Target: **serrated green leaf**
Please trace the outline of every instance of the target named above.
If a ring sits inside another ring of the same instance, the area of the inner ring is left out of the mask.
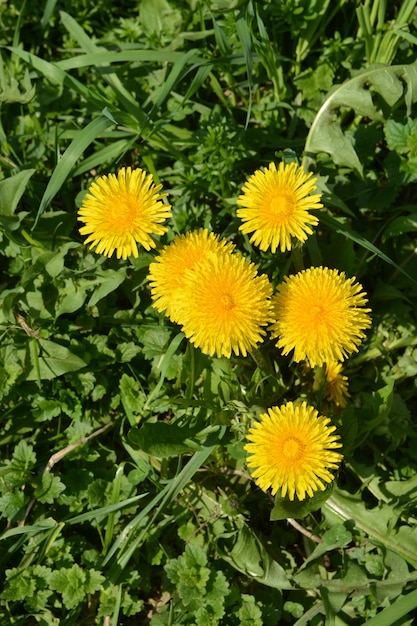
[[[84,588],[86,580],[86,574],[76,563],[70,568],[62,568],[52,572],[50,579],[50,586],[52,590],[56,591],[62,595],[62,600],[64,605],[67,609],[71,609],[80,604],[85,597],[86,593]]]
[[[145,401],[145,396],[138,381],[134,378],[126,374],[123,374],[120,380],[119,387],[122,404],[128,418],[130,425],[134,426],[139,423]]]
[[[35,95],[36,91],[35,87],[31,83],[29,71],[26,68],[23,79],[23,85],[24,91],[21,91],[19,82],[18,81],[4,62],[0,55],[0,102],[7,103],[15,103],[26,104],[32,100]]]
[[[12,457],[11,466],[14,471],[19,471],[25,474],[33,468],[36,463],[36,453],[35,453],[32,445],[27,443],[24,439],[18,443],[14,449]]]
[[[240,608],[238,613],[239,623],[242,626],[263,626],[262,613],[261,609],[256,603],[255,597],[247,594],[242,594],[242,605]]]
[[[41,474],[40,480],[41,484],[35,489],[34,494],[35,498],[40,502],[45,503],[52,504],[66,488],[66,487],[60,480],[58,476],[54,476],[51,472],[46,471]]]
[[[390,119],[387,122],[385,126],[385,136],[389,149],[394,150],[400,154],[406,153],[415,149],[415,143],[417,140],[417,120],[411,119],[406,120],[405,123],[395,121]]]
[[[15,568],[6,570],[6,584],[1,596],[8,601],[15,601],[24,600],[27,598],[32,596],[35,592],[36,586],[35,581],[30,571],[24,568]]]
[[[200,604],[204,604],[204,598],[206,594],[206,586],[210,576],[210,569],[206,567],[207,561],[207,557],[204,551],[198,545],[188,544],[183,555],[175,559],[169,561],[165,566],[165,570],[169,578],[176,586],[178,592],[185,606],[192,604],[194,609]]]
[[[411,107],[417,98],[417,65],[399,65],[397,66],[374,66],[362,72],[353,78],[340,85],[336,85],[329,94],[316,116],[310,129],[305,146],[306,159],[319,152],[326,152],[331,156],[336,164],[348,166],[362,176],[363,172],[362,165],[353,145],[342,129],[340,117],[340,107],[351,107],[355,113],[360,116],[382,121],[383,117],[372,101],[370,94],[372,90],[380,94],[391,107],[395,105],[401,96],[404,96],[408,111],[410,115]]]
[[[93,569],[89,569],[86,574],[86,578],[85,589],[88,593],[92,594],[99,591],[105,579],[103,575],[98,571]]]
[[[18,491],[7,494],[0,497],[0,513],[2,517],[12,522],[14,522],[24,517],[24,508],[28,502],[28,497],[21,491]]]

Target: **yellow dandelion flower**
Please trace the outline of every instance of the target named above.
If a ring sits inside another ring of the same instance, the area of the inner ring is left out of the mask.
[[[326,364],[326,385],[324,394],[326,398],[332,402],[337,406],[343,408],[347,406],[347,402],[346,398],[350,397],[348,390],[348,377],[342,374],[342,364],[334,362]]]
[[[273,290],[266,275],[257,275],[257,266],[240,255],[222,251],[208,255],[206,259],[185,273],[185,285],[180,299],[178,316],[186,337],[205,354],[230,357],[232,352],[246,356],[263,338],[265,331],[262,327],[267,325],[271,319],[271,308],[270,297]]]
[[[279,246],[282,253],[291,249],[292,237],[304,242],[313,231],[311,227],[317,225],[319,219],[308,211],[324,206],[320,203],[321,194],[309,195],[316,190],[316,178],[312,178],[312,172],[306,174],[303,168],[294,163],[286,165],[281,161],[277,169],[274,163],[270,163],[269,168],[258,170],[251,176],[244,186],[237,202],[242,208],[237,210],[237,215],[244,223],[238,228],[245,234],[253,232],[250,241],[265,251],[270,247],[273,254]]]
[[[266,492],[270,487],[273,496],[280,490],[282,498],[287,495],[291,501],[296,494],[299,500],[304,500],[307,494],[311,498],[317,490],[325,491],[325,484],[333,481],[334,475],[330,470],[337,470],[344,455],[332,450],[341,447],[338,435],[333,434],[336,427],[330,424],[330,419],[319,415],[317,410],[303,402],[299,404],[288,403],[279,407],[273,407],[260,416],[260,420],[250,429],[246,439],[250,442],[243,447],[249,453],[247,464],[257,485]]]
[[[209,253],[216,252],[221,250],[231,252],[234,248],[234,244],[224,239],[220,240],[218,236],[213,233],[209,233],[207,229],[200,229],[186,234],[175,236],[173,242],[165,247],[150,265],[148,279],[150,281],[151,295],[154,301],[153,305],[159,312],[163,312],[174,321],[178,321],[177,301],[184,288],[184,280],[185,272],[194,268],[196,264],[205,259]]]
[[[371,326],[370,309],[362,307],[368,301],[361,285],[355,282],[355,277],[347,279],[344,273],[323,267],[314,267],[285,278],[272,299],[274,309],[275,321],[271,327],[274,338],[278,338],[277,345],[285,356],[294,349],[294,360],[298,362],[308,358],[311,366],[321,365],[325,362],[343,361],[350,353],[358,351],[358,347],[365,335],[363,331]]]
[[[78,220],[86,224],[79,229],[82,235],[88,235],[85,244],[90,244],[90,248],[96,247],[96,252],[111,257],[116,249],[118,259],[126,259],[131,255],[138,258],[137,242],[147,250],[155,247],[155,243],[151,235],[163,235],[168,229],[161,225],[167,218],[171,216],[170,205],[162,202],[167,193],[159,193],[162,185],[154,185],[152,176],[139,168],[133,170],[129,167],[120,169],[117,175],[111,174],[102,176],[90,185],[89,191],[78,212]]]

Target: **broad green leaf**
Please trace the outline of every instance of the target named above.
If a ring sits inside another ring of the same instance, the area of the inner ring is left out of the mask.
[[[117,270],[113,270],[111,269],[98,271],[96,275],[98,285],[93,292],[88,303],[88,306],[94,306],[101,300],[114,291],[124,282],[126,275],[127,267],[121,267]]]
[[[38,352],[38,358],[40,377],[43,380],[50,380],[68,372],[76,371],[86,366],[86,363],[79,357],[74,354],[67,348],[50,340],[40,338],[36,340],[39,347]],[[36,357],[32,354],[32,367],[25,376],[25,380],[37,380],[38,376],[34,360]]]
[[[384,242],[391,238],[395,238],[405,233],[417,231],[417,213],[415,213],[407,216],[403,216],[396,218],[392,222],[391,221],[383,232],[382,239]]]
[[[74,280],[73,278],[64,279],[64,283],[60,290],[59,295],[55,303],[55,317],[58,318],[59,316],[77,311],[83,306],[87,296],[87,291],[91,289],[91,284],[84,280]],[[42,310],[43,306],[41,305],[38,310]]]
[[[163,25],[167,15],[172,10],[167,0],[142,0],[140,4],[139,15],[141,23],[148,34],[160,34],[163,29]]]
[[[331,513],[338,519],[343,521],[354,520],[356,526],[368,535],[372,542],[396,553],[413,566],[417,568],[417,533],[412,534],[412,529],[406,526],[404,530],[393,531],[389,530],[392,518],[397,517],[391,506],[382,504],[372,509],[367,509],[360,496],[350,494],[336,488],[332,495],[322,507],[323,512]]]
[[[14,491],[14,492],[6,494],[0,497],[0,516],[11,522],[15,522],[24,517],[24,507],[26,507],[28,502],[28,497],[21,491]]]
[[[317,545],[299,569],[300,571],[307,567],[313,561],[321,557],[326,553],[344,547],[352,541],[352,535],[343,524],[335,524],[332,528],[325,532],[322,538],[323,542]]]
[[[296,499],[292,501],[285,497],[281,497],[278,493],[275,497],[274,507],[271,512],[270,517],[271,521],[290,518],[303,518],[312,512],[318,510],[331,495],[333,487],[333,482],[323,491],[317,491],[312,497],[308,497],[304,500],[300,501]]]
[[[400,154],[410,152],[414,155],[416,154],[417,134],[417,120],[413,119],[407,119],[404,123],[395,121],[390,119],[386,123],[384,131],[388,147],[390,150],[394,150]]]
[[[417,606],[417,590],[413,591],[405,594],[395,601],[391,606],[387,607],[381,611],[374,617],[366,621],[366,626],[391,626],[395,623],[403,623],[402,617],[412,616]]]
[[[67,242],[62,244],[56,252],[48,253],[48,257],[44,257],[48,259],[45,264],[45,269],[50,276],[54,278],[58,276],[63,270],[65,261],[65,257],[69,250],[73,249],[78,247],[78,244],[74,242]]]
[[[331,156],[336,165],[347,166],[358,173],[361,177],[363,174],[363,166],[354,148],[350,139],[345,135],[337,121],[334,121],[329,114],[329,118],[321,118],[321,124],[316,131],[311,137],[306,150],[307,156],[315,153],[326,152]]]
[[[20,200],[27,186],[29,180],[36,170],[34,169],[26,169],[28,170],[23,170],[16,174],[0,181],[0,215],[3,216],[9,217],[13,216]]]
[[[156,422],[152,423],[146,423],[139,428],[132,428],[129,433],[129,439],[131,443],[146,453],[159,458],[164,458],[174,456],[193,451],[200,448],[199,444],[194,443],[192,439],[196,433],[196,429],[192,430],[187,427],[180,427],[175,424],[171,424],[164,422]]]
[[[238,530],[233,538],[219,538],[217,542],[217,546],[221,556],[225,560],[236,569],[247,576],[265,585],[278,589],[290,589],[292,586],[283,567],[278,562],[273,559],[255,533],[245,524]]]
[[[310,156],[320,152],[325,152],[330,155],[336,164],[347,166],[362,176],[363,172],[362,165],[351,141],[342,128],[340,113],[341,108],[351,108],[359,116],[365,116],[375,120],[383,121],[383,117],[371,98],[372,91],[381,95],[390,107],[394,106],[403,95],[410,116],[413,103],[417,100],[417,65],[382,66],[374,66],[364,71],[342,84],[334,87],[319,110],[310,129],[305,145],[305,166]]]

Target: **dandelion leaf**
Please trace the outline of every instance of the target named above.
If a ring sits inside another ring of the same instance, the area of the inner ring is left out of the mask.
[[[14,215],[15,211],[31,177],[35,171],[35,169],[27,169],[0,181],[0,216],[10,217]]]
[[[49,340],[41,338],[37,340],[38,346],[38,356],[31,354],[32,366],[25,376],[25,380],[37,380],[38,376],[37,368],[34,360],[38,358],[40,380],[50,380],[68,372],[76,371],[86,366],[86,364],[82,359],[74,354],[67,348]],[[31,344],[27,348],[29,353]]]
[[[409,115],[413,104],[417,99],[417,64],[410,65],[386,66],[372,66],[341,85],[337,85],[329,92],[312,125],[306,143],[305,154],[309,157],[320,152],[328,153],[337,165],[346,166],[355,171],[362,177],[363,173],[363,168],[352,139],[352,123],[346,123],[346,110],[352,110],[356,119],[359,118],[382,122],[387,118],[392,108],[403,98]]]

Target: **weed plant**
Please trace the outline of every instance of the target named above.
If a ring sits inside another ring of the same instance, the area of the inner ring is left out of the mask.
[[[1,424],[0,439],[0,622],[5,625],[214,625],[411,626],[417,617],[416,432],[417,310],[417,127],[416,2],[412,0],[248,0],[76,0],[72,2],[12,0],[0,3],[0,252],[1,258],[0,335]],[[124,261],[99,255],[83,244],[76,213],[96,176],[117,172],[122,167],[143,168],[162,184],[173,210],[161,245],[195,229],[206,228],[231,242],[269,277],[274,289],[303,265],[331,267],[359,280],[369,298],[373,322],[359,351],[343,363],[349,396],[337,404],[326,396],[320,374],[280,352],[270,334],[249,356],[211,357],[192,345],[177,326],[153,308],[147,275],[156,253],[144,251]],[[302,398],[336,424],[345,461],[321,501],[276,498],[258,489],[247,468],[245,447],[248,430],[268,408]],[[320,222],[304,245],[285,252],[259,251],[240,230],[236,202],[245,182],[254,171],[280,161],[299,163],[316,177],[324,208],[314,211]]]

